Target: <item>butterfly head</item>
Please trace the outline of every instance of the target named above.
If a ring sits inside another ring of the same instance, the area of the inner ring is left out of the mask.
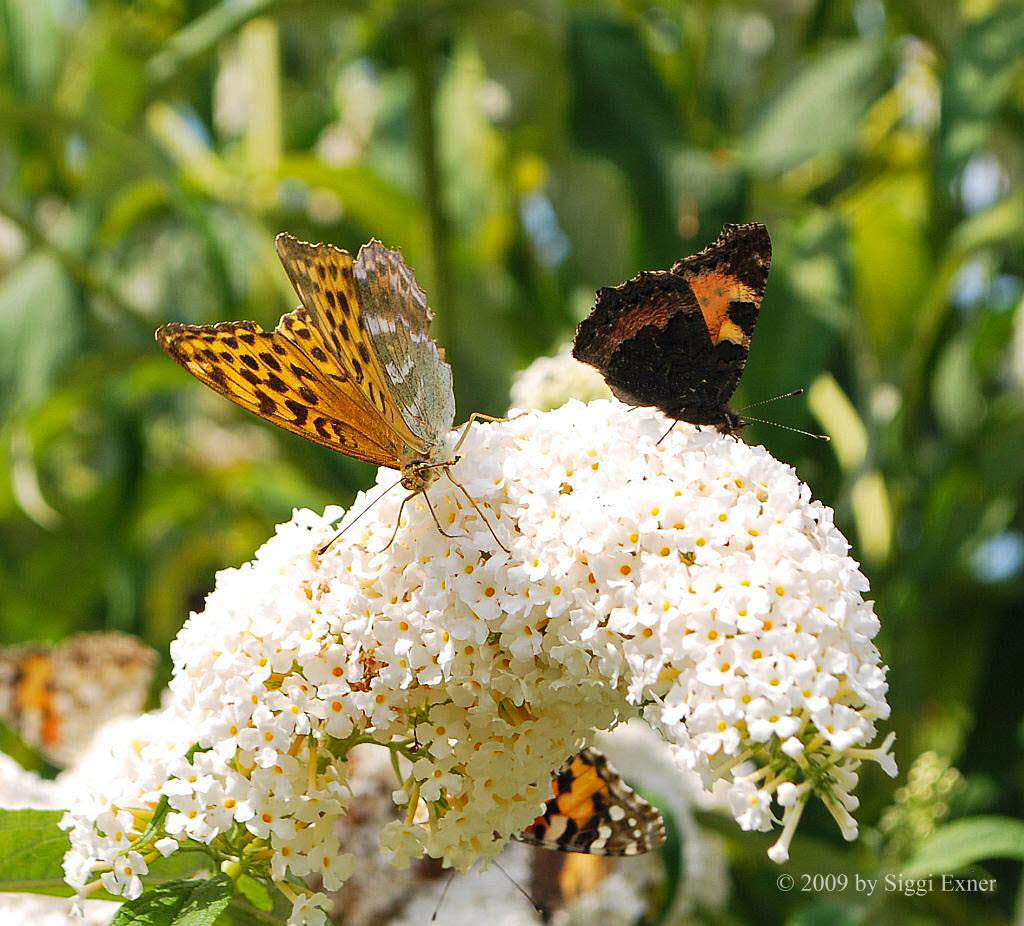
[[[740,415],[730,409],[725,408],[719,421],[714,424],[719,432],[728,435],[733,434],[742,429],[748,426],[749,422]]]
[[[440,478],[444,469],[453,461],[445,461],[440,463],[422,459],[413,461],[402,468],[401,486],[408,491],[414,493],[424,492],[428,487]]]

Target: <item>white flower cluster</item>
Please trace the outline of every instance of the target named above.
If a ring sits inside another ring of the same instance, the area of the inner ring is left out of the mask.
[[[424,852],[460,869],[496,856],[506,839],[531,822],[549,792],[551,772],[598,731],[639,714],[672,745],[678,762],[698,772],[707,788],[722,788],[742,828],[770,829],[773,801],[784,810],[783,833],[771,856],[782,859],[809,795],[818,794],[852,839],[856,766],[867,758],[894,769],[887,745],[869,750],[877,719],[887,716],[885,675],[872,639],[878,629],[862,577],[828,509],[813,500],[793,470],[761,449],[709,430],[680,426],[662,443],[663,417],[601,400],[473,428],[454,473],[476,505],[444,477],[429,489],[440,531],[421,496],[409,501],[397,525],[402,496],[388,493],[320,556],[342,511],[297,512],[245,567],[221,572],[203,613],[192,615],[172,647],[175,670],[169,698],[150,742],[134,748],[130,775],[69,816],[68,881],[81,890],[98,869],[108,890],[137,894],[142,864],[182,842],[203,846],[228,869],[271,880],[295,902],[292,923],[323,923],[326,896],[305,893],[300,878],[315,873],[331,891],[349,876],[354,862],[338,839],[335,821],[351,807],[346,758],[354,744],[376,742],[391,751],[404,818],[384,826],[380,842],[400,867]],[[352,506],[355,513],[394,482],[394,473],[381,471],[376,489]],[[161,836],[142,846],[142,832]]]
[[[513,409],[545,411],[558,408],[572,397],[584,402],[610,397],[611,393],[601,374],[595,369],[574,359],[571,352],[573,346],[568,343],[561,346],[553,356],[541,356],[515,375],[511,387],[511,400]]]

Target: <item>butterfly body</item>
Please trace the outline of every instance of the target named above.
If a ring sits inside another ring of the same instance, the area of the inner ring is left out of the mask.
[[[718,239],[698,254],[677,261],[669,271],[648,271],[617,287],[599,289],[593,313],[578,326],[572,356],[599,369],[615,396],[628,404],[655,407],[672,419],[713,426],[729,434],[746,424],[728,405],[745,365],[771,262],[771,241],[763,224],[726,225]]]

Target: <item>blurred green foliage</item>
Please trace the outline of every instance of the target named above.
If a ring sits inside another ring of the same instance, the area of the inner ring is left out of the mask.
[[[504,411],[510,374],[568,338],[596,289],[703,247],[725,221],[765,221],[775,241],[775,265],[738,404],[808,384],[808,406],[777,405],[770,417],[833,434],[832,446],[766,427],[750,435],[798,467],[853,540],[877,597],[901,767],[925,751],[961,771],[966,785],[930,819],[979,815],[973,859],[1020,858],[1018,829],[986,841],[991,815],[1020,816],[1024,783],[1024,628],[1024,498],[1024,4],[983,0],[771,0],[767,3],[519,0],[225,1],[1,0],[0,10],[0,626],[5,639],[58,638],[76,630],[116,626],[165,648],[190,609],[199,606],[216,569],[244,561],[292,507],[345,503],[371,476],[367,468],[260,423],[201,387],[159,352],[151,333],[162,322],[255,318],[268,327],[295,302],[272,250],[278,230],[354,248],[373,235],[403,249],[437,310],[436,332],[454,365],[460,413]],[[722,922],[1009,922],[1018,906],[1019,864],[988,860],[1000,888],[994,895],[781,894],[759,838],[728,826],[735,896]],[[894,856],[881,820],[900,816],[892,785],[870,770],[861,788],[863,838],[847,847],[812,812],[796,842],[791,871],[879,872],[931,847],[921,831]]]

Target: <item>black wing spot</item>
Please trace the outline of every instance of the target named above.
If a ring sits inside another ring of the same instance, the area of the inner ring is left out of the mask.
[[[246,354],[241,354],[240,357],[241,361],[252,370],[256,370],[259,369],[259,363],[253,356]]]
[[[238,335],[239,339],[245,343],[250,345],[254,344],[256,339],[254,335],[250,332],[246,332]]]
[[[330,440],[330,434],[326,428],[327,419],[320,417],[313,418],[313,425],[320,436],[327,440]]]
[[[310,372],[294,363],[290,363],[290,368],[294,375],[300,379],[308,378],[312,378],[312,374]]]
[[[314,391],[304,384],[300,384],[298,391],[302,399],[311,405],[317,405],[319,398]]]
[[[336,307],[336,300],[334,292],[328,289],[325,293],[326,298],[332,309]]]
[[[255,394],[259,404],[259,410],[262,415],[271,415],[277,413],[277,406],[273,399],[263,392],[257,389]]]
[[[292,399],[286,399],[284,403],[287,408],[293,413],[294,421],[297,425],[304,425],[308,416],[308,409],[300,403]]]
[[[312,357],[319,362],[323,363],[327,361],[327,356],[323,350],[319,347],[314,347],[310,352]]]
[[[363,362],[369,364],[370,362],[370,356],[365,344],[361,343],[358,346],[358,352]]]
[[[276,372],[280,372],[281,366],[279,362],[273,354],[268,352],[261,352],[259,356],[262,361],[269,367]]]
[[[256,386],[264,384],[260,377],[249,369],[241,369],[239,372],[244,379],[252,385]]]
[[[268,375],[267,383],[274,391],[282,394],[289,391],[289,386],[275,374],[272,373]]]

